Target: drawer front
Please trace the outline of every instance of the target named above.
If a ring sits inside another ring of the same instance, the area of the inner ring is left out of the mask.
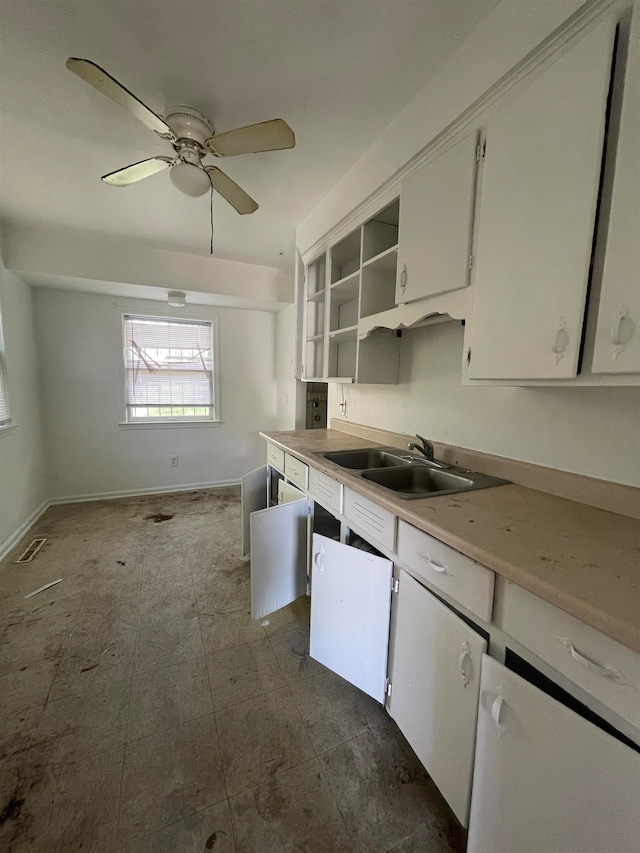
[[[344,511],[347,521],[351,521],[368,536],[391,551],[395,550],[395,516],[390,512],[380,507],[375,503],[346,488],[344,492]]]
[[[484,621],[490,622],[492,614],[495,573],[426,533],[401,520],[398,526],[398,562],[408,568],[414,576],[425,581],[430,586],[445,593]]]
[[[640,728],[640,653],[626,647],[576,618],[509,581],[505,586],[503,626],[505,632],[516,639],[555,669],[631,724]]]
[[[296,485],[305,490],[308,488],[308,467],[307,465],[288,453],[285,453],[284,466],[284,472],[287,478]]]
[[[271,443],[267,441],[267,464],[275,468],[282,473],[284,473],[285,459],[285,451],[277,447]]]
[[[339,483],[315,468],[311,467],[309,470],[309,491],[312,497],[328,510],[340,514],[342,513],[343,493],[343,486]]]

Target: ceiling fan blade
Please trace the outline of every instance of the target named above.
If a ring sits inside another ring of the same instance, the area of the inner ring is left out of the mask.
[[[251,197],[230,178],[223,172],[214,166],[206,166],[205,169],[209,175],[213,188],[231,204],[235,208],[238,213],[243,215],[255,212],[259,206]]]
[[[139,181],[167,168],[177,161],[171,158],[159,156],[141,161],[102,176],[101,180],[109,185],[123,187]]]
[[[89,60],[71,57],[66,61],[66,67],[75,74],[100,92],[125,109],[145,125],[162,137],[175,141],[175,136],[169,126],[157,115],[103,69]]]
[[[285,121],[281,119],[272,120],[243,127],[216,135],[206,140],[205,145],[206,150],[215,156],[221,157],[275,150],[289,149],[295,146],[295,136],[293,131]]]

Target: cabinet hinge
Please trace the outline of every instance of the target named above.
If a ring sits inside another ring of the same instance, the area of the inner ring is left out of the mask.
[[[385,680],[385,694],[390,697],[392,690],[392,685],[390,679],[387,677]]]
[[[471,270],[472,270],[474,261],[474,259],[473,255],[470,255],[469,258],[468,265],[468,269]]]
[[[480,162],[485,157],[486,151],[486,139],[484,142],[476,146],[476,162]]]
[[[467,366],[469,366],[471,361],[471,348],[469,348],[467,349],[466,360]]]
[[[399,579],[392,579],[392,584],[391,586],[392,592],[397,593],[399,592]]]

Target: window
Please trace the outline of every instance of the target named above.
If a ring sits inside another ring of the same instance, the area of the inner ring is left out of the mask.
[[[215,409],[213,323],[209,321],[185,321],[172,319],[124,315],[126,422],[213,421],[216,417]]]
[[[4,345],[2,333],[2,319],[0,313],[0,428],[9,426],[11,419],[9,413],[7,394],[7,386],[5,360]]]

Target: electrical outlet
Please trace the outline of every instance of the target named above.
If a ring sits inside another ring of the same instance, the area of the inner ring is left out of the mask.
[[[175,456],[171,456],[170,459],[170,467],[178,467],[178,457],[177,455]]]

